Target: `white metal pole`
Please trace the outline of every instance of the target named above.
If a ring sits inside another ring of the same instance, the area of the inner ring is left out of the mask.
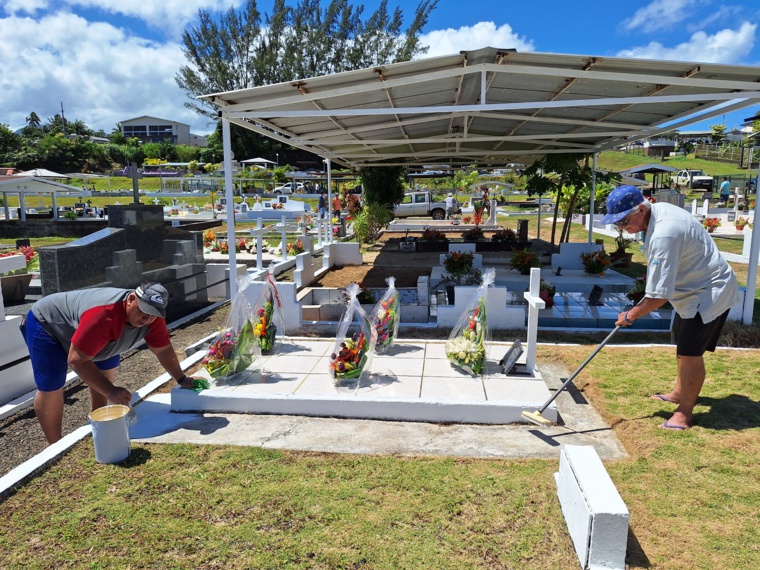
[[[597,153],[593,153],[592,179],[591,183],[590,200],[589,222],[588,233],[588,242],[590,245],[593,241],[593,229],[595,205],[596,174],[597,170]]]
[[[230,124],[229,119],[222,117],[223,144],[224,162],[225,194],[227,206],[227,232],[229,263],[229,281],[230,299],[234,298],[237,293],[237,279],[235,245],[235,216],[233,196],[232,167],[232,152],[231,147]]]
[[[331,173],[331,162],[329,158],[325,159],[327,173],[327,177],[328,195],[327,200],[328,222],[328,227],[327,225],[328,232],[327,243],[331,243],[333,240],[332,213],[332,196]]]
[[[755,294],[757,283],[758,257],[760,253],[760,228],[754,228],[758,221],[758,213],[757,188],[760,181],[760,160],[759,162],[755,185],[755,205],[753,217],[753,224],[749,255],[747,283],[743,309],[742,323],[745,325],[751,325],[753,321],[753,317]],[[751,165],[752,157],[755,151],[754,147],[749,160]],[[749,205],[749,193],[747,192],[746,201]]]

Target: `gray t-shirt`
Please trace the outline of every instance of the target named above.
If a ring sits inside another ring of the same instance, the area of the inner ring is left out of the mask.
[[[127,323],[124,301],[132,290],[115,288],[93,288],[52,294],[42,298],[34,304],[31,310],[43,329],[60,343],[67,352],[72,343],[83,352],[93,357],[93,361],[101,361],[130,349],[143,338],[149,346],[159,348],[169,343],[168,333],[164,319],[158,318],[149,325],[142,327],[132,327]]]
[[[656,203],[651,206],[651,216],[642,249],[647,259],[648,265],[646,288],[646,296],[661,299],[667,299],[682,318],[692,318],[699,312],[704,323],[710,322],[728,310],[739,301],[738,284],[734,273],[708,233],[697,219],[682,208],[666,203]]]

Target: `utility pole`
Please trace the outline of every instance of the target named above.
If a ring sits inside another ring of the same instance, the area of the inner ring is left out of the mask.
[[[61,116],[63,133],[64,139],[66,136],[66,123],[64,113],[64,109],[62,101],[61,104]]]

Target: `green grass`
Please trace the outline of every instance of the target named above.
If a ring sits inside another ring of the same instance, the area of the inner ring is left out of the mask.
[[[696,159],[691,155],[668,158],[663,161],[657,157],[652,157],[636,154],[629,154],[613,151],[607,151],[599,154],[597,161],[598,170],[618,171],[645,164],[656,163],[675,168],[679,170],[684,169],[699,169],[711,176],[741,174],[754,176],[755,172],[739,168],[733,164],[700,159]],[[651,175],[647,175],[647,179],[651,181]]]
[[[557,460],[496,460],[362,456],[265,450],[249,447],[134,444],[131,459],[119,466],[96,464],[89,439],[3,502],[3,531],[0,535],[3,568],[269,568],[273,569],[354,568],[390,569],[405,568],[467,569],[472,568],[576,568],[578,564],[558,502],[552,474],[557,470]],[[608,347],[592,361],[575,383],[615,430],[631,457],[605,464],[632,515],[627,560],[630,568],[674,569],[753,568],[760,566],[760,482],[756,469],[760,450],[759,363],[756,351],[720,351],[707,357],[707,382],[695,412],[699,426],[683,434],[657,429],[673,407],[648,399],[649,394],[670,389],[676,371],[672,349]],[[554,360],[572,370],[590,351],[591,347],[539,347],[538,364]]]

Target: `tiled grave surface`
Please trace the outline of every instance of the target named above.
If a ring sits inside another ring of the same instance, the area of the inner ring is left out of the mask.
[[[631,308],[631,301],[626,298],[624,293],[604,293],[601,298],[602,306],[589,306],[588,301],[588,293],[578,293],[569,292],[555,294],[553,307],[540,310],[538,323],[539,327],[546,328],[554,327],[563,328],[595,328],[611,330],[615,327],[615,323],[620,312]],[[661,309],[637,319],[630,328],[638,330],[670,330],[672,310]]]
[[[537,410],[551,395],[540,374],[517,373],[507,376],[503,374],[498,363],[510,346],[507,342],[489,344],[486,373],[479,377],[473,377],[452,366],[445,356],[443,341],[401,341],[393,345],[387,354],[373,356],[368,373],[357,387],[336,387],[329,374],[329,357],[335,341],[294,338],[283,341],[275,354],[261,358],[258,371],[247,371],[223,381],[212,381],[212,387],[199,393],[175,388],[171,394],[171,410],[177,412],[198,411],[296,415],[410,421],[492,424],[524,423],[520,412]],[[557,420],[557,407],[553,404],[543,415],[553,421]],[[518,371],[524,369],[525,355],[518,362]]]

